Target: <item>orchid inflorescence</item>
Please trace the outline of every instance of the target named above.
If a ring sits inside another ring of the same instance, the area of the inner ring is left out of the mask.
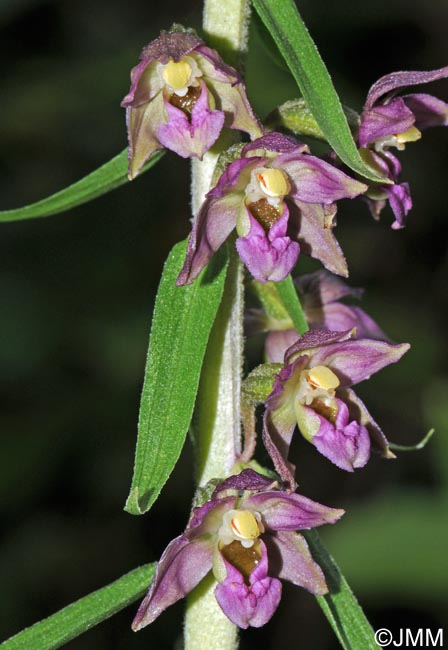
[[[213,492],[194,508],[184,533],[169,543],[159,563],[149,591],[139,609],[133,625],[135,631],[149,624],[171,604],[188,594],[211,571],[216,582],[214,596],[225,615],[238,627],[261,627],[271,618],[281,599],[281,578],[319,595],[328,592],[325,575],[312,556],[304,537],[298,531],[338,521],[344,511],[326,507],[296,493],[296,471],[288,456],[293,434],[296,430],[333,464],[349,473],[365,466],[374,450],[384,458],[394,458],[384,433],[351,387],[398,360],[409,348],[409,344],[394,344],[369,315],[359,307],[340,302],[344,298],[361,294],[336,276],[348,276],[347,262],[334,234],[338,200],[361,198],[368,202],[372,214],[377,219],[388,201],[394,215],[393,229],[403,228],[412,205],[408,183],[399,181],[401,165],[391,148],[399,150],[420,138],[423,129],[448,123],[448,105],[435,97],[423,93],[396,95],[405,88],[448,77],[448,67],[428,72],[396,72],[379,79],[370,89],[354,135],[362,160],[382,178],[377,182],[354,177],[333,151],[323,159],[311,153],[310,147],[290,135],[265,129],[251,107],[241,75],[191,31],[179,28],[163,33],[143,50],[140,61],[131,73],[131,89],[122,104],[126,108],[129,142],[129,176],[134,179],[155,150],[166,148],[183,157],[202,159],[226,127],[243,133],[251,141],[232,149],[233,154],[208,192],[193,222],[184,264],[176,281],[179,287],[193,283],[221,246],[229,240],[252,278],[252,286],[264,307],[246,311],[247,334],[267,332],[265,376],[270,377],[269,388],[257,401],[264,404],[263,441],[277,472],[251,468],[253,451],[244,453],[229,475],[217,477]],[[300,336],[275,287],[292,273],[301,254],[317,259],[326,269],[296,278],[295,284],[310,330]]]

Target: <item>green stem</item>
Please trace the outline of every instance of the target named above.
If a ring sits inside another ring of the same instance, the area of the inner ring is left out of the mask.
[[[211,572],[187,598],[187,608],[184,626],[184,650],[238,650],[238,628],[224,615],[217,602],[214,593],[216,582]]]
[[[202,486],[211,479],[227,476],[241,451],[241,420],[240,399],[243,353],[243,306],[244,302],[242,266],[230,244],[230,259],[223,299],[212,330],[203,367],[198,395],[194,433],[196,462],[196,477],[198,485]],[[223,613],[214,597],[215,581],[212,575],[202,582],[188,597],[184,629],[184,650],[235,650],[238,646],[238,629]],[[226,60],[241,69],[247,45],[250,5],[249,0],[204,0],[203,26],[208,43],[219,50]],[[197,214],[204,197],[211,185],[213,174],[219,154],[230,145],[228,136],[223,136],[201,161],[192,161],[192,203],[193,215]]]
[[[203,366],[197,400],[194,434],[196,461],[196,477],[198,485],[204,486],[210,479],[224,477],[229,474],[241,450],[241,415],[240,402],[243,341],[242,327],[243,301],[242,266],[235,252],[231,251],[223,298],[211,333]],[[184,650],[235,650],[238,646],[238,629],[223,613],[214,596],[216,582],[211,574],[188,596],[184,630]]]
[[[244,60],[247,50],[250,19],[250,2],[246,0],[204,0],[203,21],[203,26],[207,42],[218,50],[225,60],[241,70],[244,64]]]

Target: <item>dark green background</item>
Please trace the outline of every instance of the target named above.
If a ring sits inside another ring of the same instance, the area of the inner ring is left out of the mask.
[[[189,231],[188,163],[168,153],[158,166],[137,181],[87,205],[53,218],[0,226],[0,439],[1,443],[0,506],[4,528],[0,556],[0,627],[2,639],[136,567],[158,557],[169,540],[185,527],[192,491],[191,451],[187,448],[162,495],[150,514],[138,519],[122,512],[131,478],[137,414],[153,300],[164,259],[172,245]],[[447,133],[435,128],[403,154],[404,178],[411,183],[414,205],[407,230],[393,233],[388,209],[379,224],[372,221],[363,203],[341,202],[337,235],[348,257],[352,284],[368,288],[363,305],[396,341],[411,341],[412,349],[399,365],[388,369],[358,389],[389,437],[398,443],[412,444],[434,425],[438,433],[425,452],[403,455],[392,463],[373,458],[368,467],[352,476],[337,470],[301,439],[294,447],[301,491],[311,497],[348,511],[343,521],[323,534],[376,627],[439,628],[446,619],[448,464],[448,380],[444,379],[447,263],[446,254]],[[0,5],[1,98],[0,105],[0,207],[6,209],[34,201],[74,181],[125,148],[124,111],[118,106],[129,85],[129,72],[142,46],[175,21],[198,26],[201,3],[86,0],[1,0]],[[370,84],[381,75],[399,69],[437,68],[447,64],[446,27],[448,8],[443,0],[379,0],[373,4],[345,0],[335,3],[307,0],[299,5],[344,102],[359,110]],[[330,650],[338,645],[312,596],[284,584],[284,598],[274,619],[264,628],[243,633],[242,649],[291,647]],[[176,605],[149,628],[135,635],[129,630],[135,606],[67,645],[73,650],[170,649],[181,631],[182,605]],[[261,116],[297,93],[292,77],[273,62],[257,33],[252,33],[247,79],[250,96]],[[429,88],[447,100],[446,81]],[[298,271],[318,267],[301,260]]]

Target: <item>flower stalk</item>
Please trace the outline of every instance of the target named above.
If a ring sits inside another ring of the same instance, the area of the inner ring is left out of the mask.
[[[241,451],[240,398],[243,351],[243,272],[241,263],[236,254],[231,252],[224,296],[210,338],[198,394],[197,413],[194,430],[197,484],[201,485],[231,469]],[[208,577],[188,597],[184,628],[184,650],[235,650],[238,645],[238,629],[224,614],[216,601],[214,593],[215,581]],[[210,45],[219,49],[229,62],[240,68],[247,48],[250,7],[248,0],[230,0],[224,4],[219,0],[204,0],[203,27]],[[211,186],[213,173],[220,153],[231,144],[222,135],[213,148],[205,154],[202,161],[192,160],[192,211],[196,215],[205,196]]]

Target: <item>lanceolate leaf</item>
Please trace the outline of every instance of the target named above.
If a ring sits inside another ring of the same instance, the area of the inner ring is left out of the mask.
[[[109,585],[96,591],[73,603],[56,613],[24,630],[8,640],[0,644],[1,650],[52,650],[60,647],[139,599],[146,593],[157,563],[153,563],[138,568],[123,576]]]
[[[5,222],[45,217],[69,210],[104,194],[122,185],[128,181],[128,155],[126,149],[109,161],[82,179],[54,194],[35,203],[15,209],[0,211],[0,222]],[[156,152],[146,164],[142,171],[148,170],[163,156],[163,152]]]
[[[379,181],[380,177],[370,168],[366,166],[359,155],[340,101],[324,63],[311,37],[298,12],[293,0],[252,0],[257,12],[270,32],[292,73],[312,114],[327,140],[338,155],[350,168],[369,179]]]
[[[142,514],[148,510],[156,499],[178,460],[192,416],[205,349],[222,295],[227,266],[226,252],[224,247],[214,257],[198,279],[190,286],[176,287],[175,282],[185,259],[186,241],[174,246],[166,262],[156,299],[141,401],[134,473],[130,492],[125,509],[132,514]]]
[[[277,291],[297,331],[300,335],[304,334],[308,329],[308,325],[295,287],[291,275],[289,275],[286,279],[276,284]]]
[[[378,650],[378,646],[375,640],[373,630],[365,616],[363,611],[336,563],[324,546],[316,530],[312,530],[305,533],[311,551],[315,559],[324,572],[329,590],[328,595],[316,597],[322,609],[330,623],[344,650]]]

